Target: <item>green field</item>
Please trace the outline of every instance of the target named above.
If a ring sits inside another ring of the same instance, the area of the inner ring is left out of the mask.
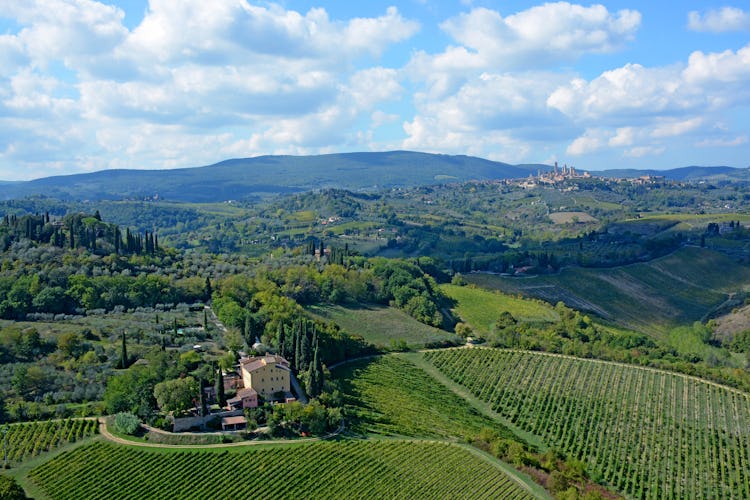
[[[585,462],[595,478],[603,480],[628,496],[638,498],[750,498],[750,395],[689,377],[624,365],[535,353],[476,348],[426,352],[424,356],[450,378],[466,387],[478,398],[490,403],[496,411],[523,429],[539,436],[549,445]]]
[[[61,454],[30,472],[31,479],[49,498],[184,499],[209,498],[390,498],[533,498],[529,492],[505,474],[492,460],[454,444],[420,441],[378,440],[361,441],[323,442],[301,445],[240,450],[162,451],[97,442]]]
[[[728,294],[748,287],[750,283],[750,267],[739,264],[722,254],[710,250],[688,247],[667,256],[648,262],[607,269],[567,268],[555,275],[542,275],[530,278],[512,278],[486,274],[470,274],[464,278],[477,286],[536,297],[552,303],[563,301],[570,307],[592,312],[630,328],[661,337],[671,328],[699,320],[724,301]]]
[[[405,341],[409,346],[420,347],[432,342],[440,342],[446,340],[457,341],[458,337],[453,334],[421,323],[399,309],[377,305],[365,305],[357,307],[347,307],[334,305],[312,306],[307,309],[321,319],[335,322],[348,333],[361,336],[367,341],[377,346],[390,347],[392,341]]]
[[[505,294],[474,287],[451,285],[441,285],[441,290],[450,298],[457,302],[453,312],[464,322],[469,324],[475,332],[482,334],[488,334],[502,312],[509,311],[518,321],[533,322],[553,322],[559,320],[559,316],[549,305],[532,300],[516,298]]]
[[[344,364],[334,370],[333,375],[339,382],[345,395],[346,413],[350,418],[349,429],[364,435],[373,434],[391,436],[470,439],[485,427],[491,427],[504,436],[513,439],[514,435],[500,424],[476,411],[463,399],[457,396],[411,362],[404,355],[388,355]]]

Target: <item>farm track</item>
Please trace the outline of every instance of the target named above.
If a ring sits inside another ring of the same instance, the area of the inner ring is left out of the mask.
[[[266,445],[305,443],[327,440],[338,435],[344,431],[345,427],[343,423],[337,430],[324,436],[311,438],[289,439],[278,439],[266,441],[245,441],[229,443],[197,444],[177,444],[155,443],[129,440],[114,435],[108,430],[105,418],[99,418],[99,431],[102,436],[108,440],[118,444],[150,448],[183,449],[226,448]],[[205,433],[208,435],[215,435],[218,433]]]

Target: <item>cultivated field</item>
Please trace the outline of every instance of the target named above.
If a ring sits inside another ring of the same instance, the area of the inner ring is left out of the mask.
[[[6,439],[8,460],[12,463],[17,463],[36,456],[43,452],[50,451],[58,447],[96,434],[98,430],[98,422],[94,419],[67,419],[65,420],[54,420],[43,422],[34,422],[9,425]]]
[[[477,434],[483,427],[491,427],[506,437],[515,438],[512,433],[493,420],[477,412],[463,399],[457,396],[401,355],[388,355],[344,364],[334,370],[333,375],[340,383],[345,396],[346,410],[349,417],[349,429],[364,435],[372,434],[390,436],[469,439]]]
[[[727,299],[727,294],[745,288],[750,281],[750,267],[739,264],[722,254],[701,248],[684,248],[672,254],[649,262],[607,269],[568,268],[555,275],[543,275],[530,278],[511,278],[485,274],[467,274],[466,280],[478,286],[536,297],[554,303],[561,301],[574,308],[593,312],[631,328],[661,337],[670,328],[699,320]]]
[[[392,341],[405,341],[407,345],[421,347],[428,343],[449,340],[457,340],[457,336],[448,332],[421,323],[399,309],[377,305],[367,305],[355,307],[346,307],[333,305],[309,307],[309,311],[315,315],[327,321],[334,321],[348,333],[361,336],[367,341],[377,346],[390,347]]]
[[[616,364],[542,354],[477,348],[425,352],[425,357],[450,378],[465,386],[477,397],[491,404],[496,411],[523,429],[539,436],[549,445],[586,462],[594,478],[603,480],[628,496],[639,498],[750,498],[750,395],[685,376]]]
[[[529,492],[506,475],[491,461],[458,445],[437,442],[381,440],[329,442],[236,451],[222,450],[183,451],[149,450],[97,442],[65,452],[31,471],[30,477],[39,488],[52,499],[76,498],[159,499],[234,498],[430,498],[533,498]]]

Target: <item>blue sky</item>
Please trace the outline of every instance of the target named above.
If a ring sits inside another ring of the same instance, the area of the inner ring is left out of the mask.
[[[306,1],[252,2],[248,0],[0,0],[0,180],[16,180],[115,168],[168,168],[205,165],[229,158],[274,154],[306,154],[403,149],[478,156],[511,163],[564,162],[586,170],[614,168],[670,168],[696,164],[750,166],[750,7],[744,2],[683,1],[679,2],[609,1],[598,3],[499,1],[310,2]]]

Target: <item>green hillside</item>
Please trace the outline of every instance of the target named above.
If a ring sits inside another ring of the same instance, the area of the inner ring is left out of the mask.
[[[450,298],[457,302],[453,312],[464,322],[470,325],[473,331],[483,334],[489,333],[493,325],[497,320],[500,314],[505,311],[509,312],[518,320],[531,323],[546,322],[553,322],[559,320],[559,316],[549,305],[532,300],[516,298],[506,294],[469,286],[446,285],[441,285],[442,291]]]
[[[363,337],[369,343],[387,348],[402,341],[412,347],[423,347],[427,344],[446,341],[458,341],[457,335],[421,323],[399,309],[375,304],[354,307],[337,305],[328,305],[312,306],[307,309],[320,319],[335,322],[349,333]]]
[[[573,308],[593,312],[606,319],[643,332],[661,335],[671,328],[699,320],[727,299],[727,294],[750,288],[750,267],[736,263],[725,255],[706,249],[687,247],[665,257],[648,262],[607,269],[567,268],[555,275],[544,275],[526,278],[512,278],[486,274],[472,274],[466,276],[467,281],[483,287],[540,298],[551,303],[562,301]]]

